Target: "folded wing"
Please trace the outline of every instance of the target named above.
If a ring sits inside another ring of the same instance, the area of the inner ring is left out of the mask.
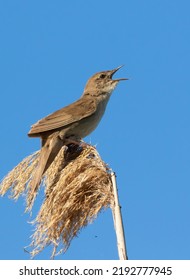
[[[62,128],[68,125],[85,118],[95,113],[96,109],[96,105],[94,100],[86,98],[86,99],[82,98],[71,104],[51,114],[40,120],[31,127],[31,129],[28,134],[31,137],[35,137],[40,135],[41,133],[57,129]]]

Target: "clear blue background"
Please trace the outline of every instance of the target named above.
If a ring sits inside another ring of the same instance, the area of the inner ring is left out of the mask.
[[[126,65],[118,72],[117,77],[130,77],[129,81],[121,82],[113,94],[104,117],[100,125],[86,140],[96,145],[102,157],[113,169],[117,174],[120,201],[122,209],[129,259],[190,259],[190,133],[189,129],[190,111],[190,70],[190,2],[183,0],[116,0],[100,0],[92,1],[76,0],[64,1],[8,0],[0,2],[0,105],[1,145],[0,178],[4,177],[17,163],[40,147],[40,139],[28,139],[27,133],[31,125],[39,119],[79,98],[87,80],[95,72],[114,68],[122,64]],[[16,204],[6,196],[0,199],[0,218],[1,222],[0,239],[0,259],[30,259],[29,255],[22,249],[30,243],[30,237],[34,228],[28,222],[34,218],[43,199],[43,191],[34,208],[32,217],[24,213],[24,200],[22,196]],[[93,224],[86,227],[72,243],[65,255],[61,255],[56,259],[118,259],[115,235],[111,212],[107,210],[101,214]],[[49,259],[51,248],[47,248],[35,259]]]

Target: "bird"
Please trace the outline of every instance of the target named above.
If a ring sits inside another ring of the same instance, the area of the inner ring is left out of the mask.
[[[108,102],[113,91],[119,82],[124,80],[128,80],[128,78],[122,78],[112,79],[114,75],[123,65],[112,70],[102,71],[95,74],[88,80],[82,95],[78,100],[67,106],[62,108],[43,118],[36,123],[32,125],[28,135],[30,137],[37,137],[41,138],[41,148],[39,158],[39,162],[32,180],[31,188],[35,191],[41,183],[42,177],[43,175],[52,163],[62,147],[72,143],[79,143],[97,127],[105,111]]]

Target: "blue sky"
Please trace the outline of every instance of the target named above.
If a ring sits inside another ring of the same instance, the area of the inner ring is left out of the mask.
[[[190,245],[190,134],[189,126],[190,114],[190,88],[189,84],[190,46],[190,19],[189,15],[190,5],[189,1],[149,0],[112,0],[80,1],[76,0],[64,1],[48,1],[8,0],[0,2],[0,76],[1,108],[0,112],[1,132],[0,143],[1,147],[0,178],[4,177],[17,163],[40,147],[39,139],[31,139],[26,136],[30,126],[39,119],[79,98],[87,80],[95,72],[114,68],[122,64],[126,65],[117,73],[118,77],[127,77],[131,80],[119,84],[110,100],[106,113],[99,127],[85,140],[95,144],[104,161],[110,165],[117,174],[118,186],[126,237],[129,259],[189,259]],[[33,231],[33,226],[27,222],[34,218],[43,199],[43,191],[35,205],[32,217],[24,213],[24,198],[22,197],[15,203],[6,196],[0,199],[0,218],[1,222],[0,241],[0,259],[30,259],[29,255],[22,249],[31,242],[29,238]],[[107,210],[101,214],[93,224],[82,230],[80,234],[72,243],[65,255],[61,255],[56,259],[118,259],[116,243],[111,211]],[[50,259],[50,248],[48,248],[35,259]]]

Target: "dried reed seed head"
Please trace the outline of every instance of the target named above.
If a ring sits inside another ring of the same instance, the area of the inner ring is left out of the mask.
[[[35,221],[36,225],[36,230],[33,236],[33,241],[31,245],[33,246],[32,255],[40,252],[45,247],[51,243],[53,246],[53,255],[55,255],[58,247],[60,248],[59,252],[65,251],[69,246],[72,239],[79,233],[82,228],[95,219],[98,213],[104,208],[108,207],[112,202],[113,198],[110,175],[107,172],[107,167],[102,161],[99,155],[94,147],[88,146],[81,152],[81,154],[67,165],[64,169],[60,169],[60,163],[65,164],[61,159],[65,151],[61,150],[58,156],[46,173],[46,197],[37,217]]]
[[[16,199],[26,190],[28,184],[32,177],[32,175],[36,168],[38,164],[39,156],[39,151],[38,151],[27,157],[20,163],[11,171],[8,174],[2,181],[0,185],[0,195],[4,195],[9,189],[11,192],[11,198]]]
[[[93,221],[101,210],[113,204],[113,197],[111,180],[107,165],[102,161],[97,151],[94,147],[88,145],[79,150],[77,146],[68,148],[63,147],[52,164],[46,172],[44,181],[45,185],[45,199],[34,222],[35,226],[35,231],[32,237],[31,248],[31,255],[34,256],[50,244],[53,246],[52,257],[58,252],[60,253],[66,250],[69,246],[71,241],[80,231],[84,226]],[[26,195],[27,206],[30,211],[38,191],[37,189],[35,193],[30,192],[30,184],[31,180],[39,161],[39,152],[37,152],[26,158],[7,175],[1,184],[0,194],[3,195],[10,189],[12,198],[17,199],[25,191]]]

